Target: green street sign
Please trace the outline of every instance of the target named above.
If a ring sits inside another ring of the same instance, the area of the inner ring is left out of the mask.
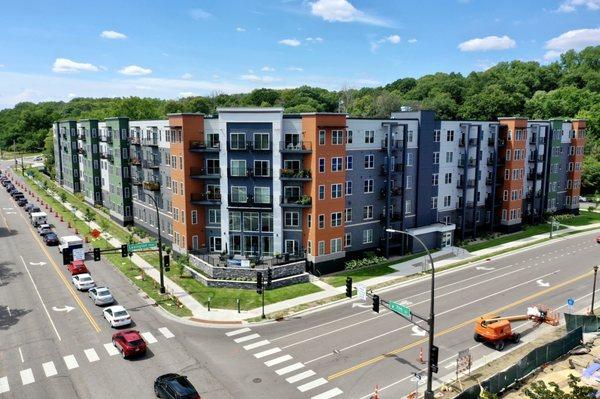
[[[157,245],[157,241],[152,241],[154,242],[136,243],[132,244],[128,244],[128,251],[130,252],[142,250],[155,248]]]
[[[405,317],[409,318],[411,317],[411,313],[410,309],[406,306],[399,304],[395,302],[389,302],[389,309]]]

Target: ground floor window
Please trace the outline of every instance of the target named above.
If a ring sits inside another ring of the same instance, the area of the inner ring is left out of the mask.
[[[212,236],[210,237],[209,238],[209,250],[212,252],[222,252],[222,242],[221,237]]]
[[[295,240],[285,240],[285,252],[288,253],[295,254],[297,250],[297,241]]]

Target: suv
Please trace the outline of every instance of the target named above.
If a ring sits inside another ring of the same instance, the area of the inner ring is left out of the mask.
[[[185,376],[173,373],[162,375],[157,378],[154,383],[154,388],[156,396],[160,398],[171,399],[200,399],[200,396],[194,387]]]
[[[28,202],[28,201],[25,197],[21,197],[17,199],[17,205],[21,207],[25,206]]]
[[[123,358],[134,356],[141,356],[145,354],[147,350],[147,344],[138,331],[134,330],[124,331],[113,334],[112,338],[112,342],[115,347],[121,352]]]

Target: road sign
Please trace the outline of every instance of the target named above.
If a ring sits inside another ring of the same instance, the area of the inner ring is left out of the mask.
[[[411,314],[410,308],[392,301],[390,301],[389,304],[389,309],[405,317],[410,318]]]
[[[358,297],[360,300],[365,301],[367,300],[367,287],[363,284],[357,284],[356,286]]]
[[[101,232],[99,230],[95,229],[93,229],[91,233],[92,237],[94,238],[98,238],[100,236]]]
[[[157,242],[155,241],[151,241],[153,242],[136,243],[132,244],[128,244],[128,248],[127,246],[128,252],[129,252],[153,248],[157,246]]]
[[[75,248],[77,249],[73,249],[72,252],[73,260],[85,260],[85,250],[82,248]]]
[[[567,300],[567,305],[571,307],[574,306],[575,301],[573,300],[575,299],[569,298]]]

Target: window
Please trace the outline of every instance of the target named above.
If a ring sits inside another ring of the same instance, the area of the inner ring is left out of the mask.
[[[366,130],[365,133],[364,140],[365,144],[370,144],[374,143],[374,131],[372,130]]]
[[[363,192],[366,194],[371,193],[373,193],[374,189],[374,183],[373,179],[366,179],[364,182],[364,188]]]
[[[342,171],[343,167],[342,162],[342,157],[332,157],[331,160],[331,168],[332,172],[341,171]]]
[[[433,209],[437,209],[438,205],[438,198],[436,197],[432,197],[431,200],[431,208]]]
[[[505,159],[506,161],[510,161],[511,159],[511,150],[509,149],[506,150]]]
[[[244,231],[257,232],[259,231],[259,216],[258,212],[244,212],[243,215],[243,229]]]
[[[209,217],[209,224],[220,224],[221,222],[221,210],[219,209],[209,209],[208,213]]]
[[[246,147],[246,134],[244,133],[231,133],[230,136],[230,148],[235,150],[236,149],[245,149]]]
[[[439,181],[439,175],[438,173],[434,173],[433,175],[432,173],[432,186],[437,186]]]
[[[341,252],[342,250],[342,242],[341,238],[335,238],[330,240],[331,251],[329,252],[334,253]]]
[[[451,184],[452,182],[452,173],[446,173],[445,176],[445,184]]]
[[[232,231],[241,231],[241,212],[230,212],[229,215],[229,230]]]
[[[325,216],[324,214],[320,214],[319,216],[318,214],[318,228],[320,229],[324,229],[325,227]]]
[[[406,178],[406,189],[412,189],[413,181],[413,177],[412,175],[408,175]]]
[[[352,195],[352,181],[346,181],[345,186],[345,195],[347,196]]]
[[[451,206],[451,196],[444,196],[444,207],[446,207],[446,208]]]
[[[346,156],[346,170],[352,170],[353,168],[353,157],[351,156]]]
[[[299,212],[285,212],[284,215],[284,226],[287,227],[299,227]]]
[[[508,201],[509,195],[509,194],[508,190],[504,190],[503,193],[503,201]]]
[[[367,230],[363,230],[363,244],[369,244],[373,242],[373,230],[371,229],[365,229]]]
[[[352,208],[346,208],[344,213],[345,215],[344,219],[345,223],[353,222],[352,221]]]
[[[452,163],[453,161],[453,152],[449,151],[450,152],[446,152],[446,163]]]
[[[230,173],[231,176],[246,176],[246,160],[231,160],[230,163],[231,164]]]
[[[319,171],[320,173],[324,173],[325,171],[325,158],[319,158]]]
[[[343,143],[343,131],[341,130],[333,130],[332,133],[332,145],[342,145]]]
[[[510,169],[505,169],[505,177],[504,175],[505,180],[510,180]]]
[[[325,187],[324,185],[320,185],[319,187],[318,198],[321,200],[325,199]]]
[[[268,177],[271,175],[270,170],[270,161],[266,160],[255,160],[254,163],[254,175],[257,176]]]
[[[412,214],[412,200],[406,200],[405,203],[405,214]]]
[[[374,155],[370,154],[364,156],[364,168],[367,169],[373,169],[374,167]]]
[[[312,242],[311,240],[307,240],[307,253],[312,255]]]
[[[347,132],[346,143],[348,144],[352,144],[353,140],[353,132],[352,130],[348,130]]]
[[[318,244],[318,255],[324,255],[325,253],[325,241],[319,241]]]
[[[232,186],[231,189],[231,201],[235,203],[246,203],[247,201],[247,187],[241,186]]]
[[[270,191],[270,187],[254,187],[254,199],[255,203],[265,204],[269,204],[271,201]]]
[[[351,233],[345,233],[344,240],[344,247],[346,248],[351,247],[352,243],[352,237]]]
[[[450,142],[454,141],[454,132],[453,130],[449,130],[445,133],[447,133],[446,141]]]
[[[406,166],[412,166],[413,164],[413,153],[407,153],[406,156]]]
[[[433,164],[439,164],[440,153],[438,152],[434,152],[433,155]]]
[[[436,142],[440,142],[440,130],[434,130],[433,141]]]
[[[338,227],[342,225],[342,213],[340,212],[333,212],[335,213],[331,213],[331,227]]]
[[[310,229],[312,226],[312,214],[308,214],[307,217],[307,227]]]
[[[325,145],[326,130],[319,130],[319,145]]]
[[[269,142],[269,134],[267,133],[254,133],[254,149],[259,150],[269,150],[270,147]]]
[[[196,225],[198,221],[197,214],[197,210],[192,210],[191,213],[191,224]]]
[[[366,220],[373,219],[373,207],[372,205],[368,205],[363,207],[363,219]]]
[[[342,185],[341,183],[331,184],[331,198],[341,198],[342,196]]]

